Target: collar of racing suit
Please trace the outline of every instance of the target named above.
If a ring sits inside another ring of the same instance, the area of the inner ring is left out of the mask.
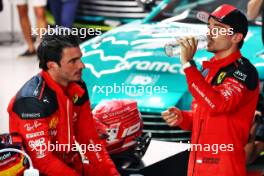
[[[234,62],[238,59],[242,57],[241,52],[240,54],[240,50],[239,50],[235,51],[235,52],[231,54],[226,57],[219,59],[215,60],[217,59],[214,57],[212,58],[208,61],[204,61],[202,65],[204,69],[209,68],[221,68],[226,66]]]
[[[73,107],[72,98],[74,98],[74,96],[82,97],[85,92],[77,83],[73,82],[69,84],[66,88],[66,92],[57,82],[55,82],[47,72],[43,71],[40,73],[43,78],[47,84],[49,88],[51,88],[56,94],[59,107],[58,112],[59,110],[59,125],[57,129],[58,131],[58,142],[62,144],[68,144],[68,143],[72,144],[74,143],[73,134],[73,120],[72,115]],[[68,137],[67,134],[71,134]]]

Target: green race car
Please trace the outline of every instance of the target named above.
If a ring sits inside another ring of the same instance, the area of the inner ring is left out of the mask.
[[[198,11],[206,11],[210,12],[221,4],[226,3],[232,4],[243,10],[246,6],[247,1],[242,2],[222,0],[206,0],[193,2],[186,5],[178,6],[178,1],[170,0],[164,0],[158,5],[142,20],[137,20],[114,29],[107,32],[102,35],[86,41],[81,44],[83,55],[82,59],[86,67],[84,70],[83,78],[88,87],[91,101],[93,107],[103,100],[120,99],[132,99],[136,100],[140,109],[144,123],[144,132],[151,132],[154,139],[169,141],[180,141],[187,142],[190,137],[190,132],[181,130],[176,127],[174,128],[168,127],[161,117],[161,112],[172,106],[176,106],[182,109],[189,109],[192,97],[188,90],[185,76],[179,61],[179,48],[175,48],[176,57],[169,57],[164,53],[164,45],[176,39],[174,38],[191,35],[199,36],[205,34],[207,30],[207,25],[202,23],[196,19]],[[264,62],[263,47],[261,39],[261,26],[252,23],[249,28],[249,31],[242,49],[242,54],[249,59],[256,67],[259,73],[260,79],[264,80]],[[199,68],[202,61],[210,59],[213,54],[206,51],[206,41],[200,41],[199,48],[195,55],[195,60]]]

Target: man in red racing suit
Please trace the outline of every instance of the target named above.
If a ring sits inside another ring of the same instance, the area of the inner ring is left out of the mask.
[[[72,176],[86,175],[93,176],[114,176],[119,175],[95,129],[95,125],[92,116],[87,90],[84,82],[81,81],[82,70],[84,66],[81,60],[81,53],[76,36],[70,36],[54,35],[52,36],[45,36],[38,49],[38,55],[40,62],[40,67],[43,71],[26,82],[9,104],[8,110],[10,119],[10,132],[18,132],[24,139],[27,150],[33,161],[34,166],[39,169],[41,174],[51,176],[59,176],[57,175]]]
[[[249,135],[249,130],[253,119],[259,92],[259,86],[258,75],[256,69],[246,58],[242,57],[239,49],[242,45],[241,42],[246,35],[247,31],[247,19],[241,12],[232,6],[228,5],[223,5],[218,8],[210,15],[208,25],[209,30],[207,50],[212,52],[216,55],[209,61],[203,62],[203,67],[202,72],[199,72],[192,59],[197,47],[197,39],[190,37],[179,40],[181,47],[181,60],[186,77],[189,90],[194,98],[191,111],[183,111],[173,107],[162,113],[164,120],[171,126],[179,126],[183,129],[192,131],[192,135],[188,171],[188,176],[246,176],[246,166],[244,146],[246,145]],[[229,30],[231,26],[235,33],[231,35],[225,34],[218,34],[215,36],[210,32],[214,29],[223,30]]]

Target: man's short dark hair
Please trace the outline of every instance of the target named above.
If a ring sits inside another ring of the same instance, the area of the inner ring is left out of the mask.
[[[52,61],[56,62],[59,66],[61,61],[62,53],[63,49],[69,47],[78,47],[80,42],[79,38],[77,35],[69,34],[71,33],[65,34],[60,34],[56,33],[52,35],[48,34],[47,34],[43,36],[42,41],[39,46],[37,50],[37,54],[39,62],[39,68],[40,68],[46,71],[48,69],[47,64],[47,62]]]

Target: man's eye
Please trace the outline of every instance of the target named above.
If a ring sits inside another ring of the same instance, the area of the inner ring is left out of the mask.
[[[74,64],[75,62],[76,64],[77,59],[72,59],[74,60],[70,60],[70,63]]]

